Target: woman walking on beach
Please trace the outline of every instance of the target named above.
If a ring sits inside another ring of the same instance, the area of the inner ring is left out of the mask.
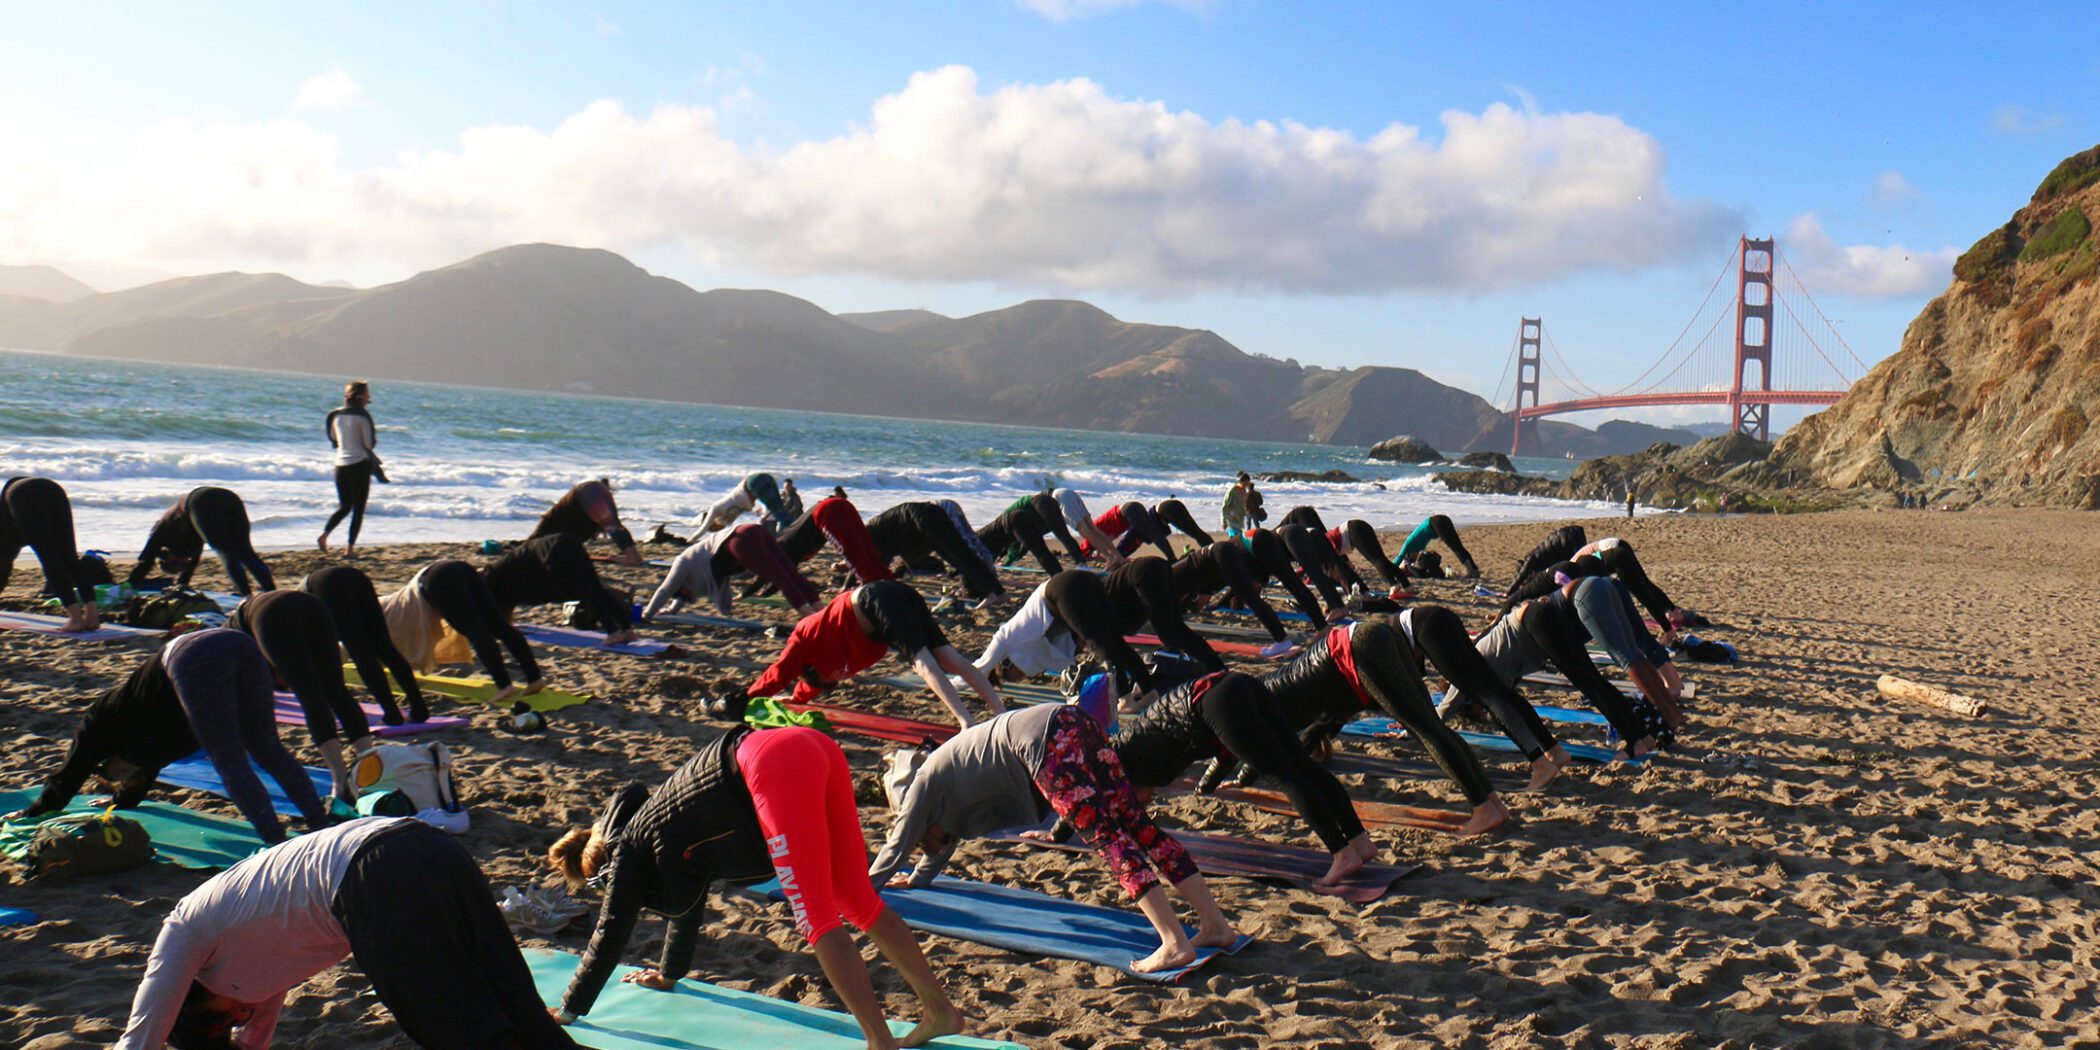
[[[330,532],[348,516],[349,520],[348,540],[344,549],[345,557],[355,557],[357,540],[361,530],[371,483],[375,479],[387,482],[375,452],[376,428],[367,410],[371,399],[367,381],[357,380],[345,385],[343,406],[329,413],[324,427],[335,452],[335,482],[340,505],[329,518],[317,540],[317,548],[326,553]]]

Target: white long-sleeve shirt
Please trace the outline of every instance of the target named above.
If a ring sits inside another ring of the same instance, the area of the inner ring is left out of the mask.
[[[700,533],[709,533],[724,529],[735,522],[742,514],[751,510],[756,504],[756,498],[740,483],[726,495],[712,504],[701,522]]]
[[[347,412],[334,415],[332,423],[333,435],[336,440],[335,465],[346,466],[362,462],[371,457],[375,443],[374,425],[368,417]]]
[[[982,656],[975,663],[975,667],[989,675],[995,672],[1001,662],[1009,660],[1025,673],[1036,674],[1063,669],[1076,661],[1078,646],[1070,631],[1050,610],[1046,597],[1047,581],[1033,590],[1014,615],[995,632]]]
[[[730,537],[730,531],[724,530],[703,535],[674,558],[664,578],[643,610],[643,619],[649,619],[674,603],[707,597],[723,616],[732,612],[732,594],[729,582],[715,578],[712,565],[713,557]]]
[[[248,1048],[268,1047],[287,992],[348,956],[352,947],[333,911],[333,901],[353,857],[370,839],[396,828],[412,818],[365,818],[297,837],[239,862],[187,894],[166,918],[149,958],[118,1050],[160,1050],[194,981],[210,991],[256,1007],[254,1015],[239,1031],[238,1045]]]

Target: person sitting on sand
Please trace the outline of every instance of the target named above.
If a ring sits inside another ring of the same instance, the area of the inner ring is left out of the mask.
[[[1230,539],[1240,539],[1259,526],[1266,517],[1266,513],[1262,508],[1262,498],[1248,473],[1241,470],[1224,499],[1222,512],[1223,526]]]
[[[1224,755],[1278,779],[1284,792],[1333,859],[1330,869],[1317,883],[1331,887],[1377,857],[1377,851],[1355,811],[1347,791],[1333,775],[1309,756],[1273,697],[1260,681],[1243,673],[1212,673],[1170,688],[1115,738],[1115,751],[1129,779],[1145,802],[1154,790],[1171,784],[1195,763]],[[1091,712],[1114,704],[1115,680],[1106,674],[1091,676],[1081,687],[1078,704]]]
[[[835,493],[823,499],[793,521],[779,536],[781,548],[795,565],[800,566],[818,553],[828,539],[862,584],[894,579],[894,575],[855,506],[838,488]]]
[[[710,716],[740,721],[749,699],[792,693],[795,702],[810,702],[829,689],[893,654],[910,665],[964,727],[971,724],[971,716],[948,674],[960,675],[995,715],[1004,710],[1003,701],[989,679],[956,651],[917,591],[899,581],[881,581],[841,593],[819,611],[802,618],[790,634],[779,656],[741,697],[718,698],[707,705]]]
[[[277,738],[271,670],[255,640],[237,631],[221,628],[190,631],[175,638],[88,706],[64,763],[47,778],[36,803],[9,819],[38,817],[62,811],[92,775],[115,785],[112,805],[131,809],[144,800],[162,768],[202,748],[236,807],[265,843],[281,842],[286,835],[256,769],[259,765],[297,807],[311,829],[326,825],[329,816],[305,770]]]
[[[351,755],[362,753],[376,743],[362,707],[352,698],[345,683],[342,667],[343,655],[331,612],[319,598],[299,590],[278,590],[246,599],[229,616],[227,626],[253,637],[278,681],[296,697],[310,736],[331,775],[336,798],[352,804],[358,795],[350,777]]]
[[[1158,503],[1152,507],[1154,515],[1161,523],[1191,538],[1197,547],[1206,547],[1216,541],[1211,534],[1198,525],[1184,502],[1178,499],[1170,498]]]
[[[1273,640],[1259,654],[1266,658],[1281,656],[1295,647],[1277,614],[1255,581],[1252,556],[1236,542],[1226,541],[1209,544],[1182,557],[1172,567],[1173,585],[1188,611],[1200,611],[1210,605],[1221,591],[1228,592],[1235,606],[1252,613]]]
[[[1053,532],[1050,521],[1046,521],[1031,499],[1023,499],[1008,507],[988,525],[977,531],[977,540],[990,551],[1001,552],[1002,562],[1008,564],[1017,559],[1023,550],[1032,555],[1043,573],[1053,576],[1062,570],[1062,565],[1042,538]],[[1061,518],[1052,519],[1061,525]]]
[[[1541,598],[1519,604],[1475,640],[1475,648],[1499,681],[1509,686],[1550,665],[1558,669],[1598,712],[1606,717],[1630,757],[1640,757],[1674,740],[1674,730],[1659,708],[1644,699],[1629,697],[1600,674],[1586,647],[1591,635],[1573,601],[1573,586],[1564,586]],[[1468,698],[1466,686],[1454,680],[1441,705],[1447,711],[1461,709]],[[1625,613],[1613,604],[1593,609],[1591,616],[1600,620]]]
[[[528,540],[551,536],[570,536],[585,544],[602,533],[613,543],[616,552],[615,560],[626,566],[641,566],[643,558],[630,532],[621,523],[611,483],[606,477],[578,483],[565,493],[540,519]]]
[[[365,573],[348,565],[322,568],[302,579],[301,590],[319,599],[329,611],[344,656],[352,663],[365,688],[380,706],[386,725],[402,725],[404,721],[427,722],[430,714],[411,665],[393,644],[374,584]],[[410,712],[406,720],[395,701],[394,686],[399,686]]]
[[[1317,636],[1302,655],[1262,678],[1290,725],[1300,732],[1309,752],[1323,754],[1344,725],[1362,716],[1366,708],[1375,708],[1402,725],[1464,793],[1474,813],[1459,829],[1462,834],[1481,834],[1501,825],[1509,813],[1473,751],[1438,718],[1426,686],[1402,631],[1386,619],[1374,618],[1329,629]]]
[[[701,520],[698,533],[703,534],[727,528],[745,513],[762,504],[768,517],[776,521],[792,523],[795,517],[787,513],[776,480],[768,473],[752,473],[747,475],[726,495],[712,504]]]
[[[1170,563],[1176,558],[1167,526],[1152,509],[1137,501],[1129,501],[1110,508],[1094,519],[1095,528],[1115,542],[1115,550],[1127,558],[1141,546],[1149,543],[1161,552],[1162,556]]]
[[[630,602],[612,592],[600,578],[581,541],[569,535],[547,535],[515,545],[480,571],[498,605],[512,610],[522,606],[579,602],[606,634],[605,645],[617,645],[636,641]],[[771,542],[770,534],[757,530]]]
[[[643,987],[667,991],[688,973],[712,882],[751,883],[777,877],[788,890],[796,927],[872,1048],[913,1047],[962,1030],[964,1019],[934,975],[912,931],[879,897],[862,862],[867,854],[850,771],[841,748],[817,729],[798,727],[760,730],[738,725],[706,744],[654,792],[633,784],[614,795],[593,827],[564,834],[548,852],[548,864],[580,891],[586,882],[603,882],[603,901],[593,935],[554,1017],[565,1024],[589,1012],[621,957],[643,909],[664,915],[668,926],[659,964],[625,979]],[[919,1024],[901,1040],[891,1035],[880,1002],[844,921],[865,932],[915,992],[922,1015]]]
[[[980,604],[996,601],[1005,594],[992,564],[978,555],[974,538],[956,525],[945,509],[933,502],[906,502],[889,507],[867,521],[867,530],[877,549],[891,562],[901,561],[912,568],[943,564],[961,579],[968,598]]]
[[[237,593],[245,596],[253,593],[250,577],[265,591],[276,589],[271,572],[252,546],[249,521],[242,498],[228,489],[204,485],[188,492],[156,521],[129,577],[130,586],[140,588],[155,563],[174,576],[173,587],[187,589],[207,543],[216,552]]]
[[[413,669],[423,672],[437,668],[437,651],[446,627],[464,639],[496,690],[487,702],[496,706],[542,690],[545,682],[530,646],[474,567],[458,559],[445,559],[424,567],[402,588],[380,599],[391,642]],[[502,657],[505,648],[515,657],[526,679],[522,687],[514,684]]]
[[[0,591],[6,587],[22,547],[31,547],[44,573],[45,593],[58,597],[67,615],[61,631],[84,632],[100,628],[100,616],[93,585],[82,576],[69,499],[63,487],[50,479],[38,477],[12,477],[0,486]]]
[[[723,617],[733,612],[732,576],[747,570],[779,591],[797,615],[809,615],[820,609],[818,588],[799,572],[780,540],[760,525],[748,524],[704,534],[676,557],[643,610],[642,617],[645,621],[676,605],[706,597]]]
[[[289,991],[351,956],[410,1041],[428,1047],[503,1047],[536,1050],[576,1046],[546,1010],[486,878],[465,848],[442,831],[414,819],[377,817],[355,820],[298,838],[246,858],[185,895],[169,913],[152,948],[119,1045],[120,1050],[157,1050],[161,1047],[267,1047]]]
[[[1052,811],[1076,827],[1160,935],[1160,948],[1131,967],[1144,974],[1193,964],[1201,947],[1228,948],[1239,939],[1186,850],[1150,818],[1108,741],[1103,724],[1116,718],[1113,707],[1103,702],[1093,714],[1071,704],[1045,704],[1018,709],[967,729],[937,747],[906,783],[884,782],[891,795],[893,818],[887,837],[869,870],[872,881],[894,887],[928,885],[944,869],[960,840],[1042,822]],[[1185,933],[1161,885],[1163,880],[1196,910],[1200,926],[1193,940]],[[913,871],[902,871],[915,849],[926,854]]]

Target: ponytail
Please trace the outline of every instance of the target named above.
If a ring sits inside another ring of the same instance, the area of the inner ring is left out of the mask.
[[[548,850],[546,859],[549,868],[561,874],[573,892],[581,889],[589,879],[595,876],[604,868],[609,850],[604,839],[587,829],[572,829],[559,838]]]

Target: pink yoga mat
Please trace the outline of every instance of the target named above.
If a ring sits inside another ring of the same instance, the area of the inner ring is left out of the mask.
[[[1370,864],[1332,890],[1315,886],[1316,881],[1325,874],[1332,860],[1325,852],[1236,837],[1173,828],[1169,834],[1187,850],[1201,872],[1209,876],[1238,877],[1285,882],[1300,888],[1335,896],[1358,904],[1374,902],[1389,894],[1395,882],[1418,869],[1420,864]],[[1086,848],[1075,840],[1066,844],[1036,843],[1031,844],[1084,852]],[[1003,836],[1020,842],[1018,836]]]
[[[42,634],[73,640],[108,640],[124,638],[154,638],[164,636],[166,631],[140,628],[114,623],[106,623],[96,630],[88,632],[64,632],[59,629],[65,621],[62,617],[7,611],[0,611],[0,629],[17,630]]]
[[[393,727],[384,723],[382,710],[375,703],[361,702],[360,707],[364,711],[375,734],[384,737],[404,736],[444,729],[470,726],[470,719],[454,716],[434,716],[425,722],[413,722]],[[275,722],[289,725],[306,725],[306,720],[303,711],[294,695],[278,691],[275,695]]]

